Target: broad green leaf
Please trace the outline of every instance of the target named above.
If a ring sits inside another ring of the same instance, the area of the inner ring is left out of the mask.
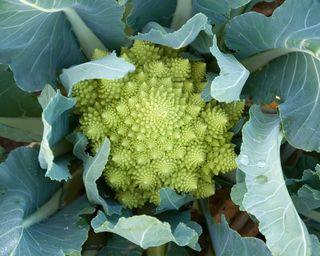
[[[121,20],[124,10],[124,6],[120,6],[115,0],[95,0],[91,1],[83,0],[54,1],[40,0],[36,1],[32,0],[2,0],[0,8],[0,62],[9,64],[14,73],[15,79],[19,87],[27,91],[34,91],[41,90],[45,84],[55,84],[56,71],[69,66],[83,62],[85,59],[82,54],[78,44],[86,54],[90,55],[95,48],[104,48],[103,44],[110,49],[116,49],[125,43],[124,25]]]
[[[318,125],[320,118],[318,114],[320,110],[320,62],[310,55],[305,53],[292,53],[281,57],[271,62],[267,67],[260,71],[255,72],[249,79],[243,93],[253,95],[255,101],[260,103],[270,102],[278,95],[281,103],[279,106],[280,117],[285,136],[290,144],[297,148],[301,148],[307,151],[315,150],[320,152],[320,132]]]
[[[320,165],[315,166],[315,171],[308,169],[304,171],[302,177],[299,179],[287,179],[286,181],[287,185],[292,197],[292,199],[299,213],[306,214],[315,209],[320,207]]]
[[[223,215],[221,218],[221,223],[218,224],[212,223],[213,228],[214,246],[214,250],[216,255],[223,256],[233,256],[239,255],[239,252],[241,252],[241,256],[250,256],[254,255],[267,256],[271,256],[271,253],[264,242],[259,239],[251,237],[242,237],[235,231],[229,227],[230,226]]]
[[[42,138],[43,131],[43,127],[41,118],[24,117],[16,118],[4,118],[0,117],[0,136],[14,141],[23,142],[40,142]]]
[[[188,252],[187,248],[183,247],[181,247],[172,242],[171,241],[168,245],[167,252],[166,251],[166,256],[190,256],[190,254]]]
[[[160,191],[160,202],[159,206],[155,209],[155,214],[158,214],[168,210],[179,210],[180,207],[192,201],[193,197],[189,194],[182,194],[180,195],[175,192],[175,190],[168,188],[161,188]]]
[[[259,230],[266,238],[266,242],[273,255],[291,255],[304,256],[311,255],[311,247],[309,234],[304,224],[300,218],[296,210],[286,187],[282,171],[280,159],[280,147],[283,136],[280,131],[280,121],[277,115],[271,114],[264,114],[257,105],[253,105],[250,110],[250,120],[245,125],[242,131],[243,137],[243,142],[241,148],[241,152],[237,160],[238,166],[245,174],[245,180],[247,192],[242,203],[247,212],[254,215],[259,220]]]
[[[7,65],[0,64],[0,100],[1,104],[0,113],[0,117],[37,117],[41,116],[41,108],[37,100],[36,96],[25,92],[16,86],[12,73]]]
[[[217,60],[218,64],[220,68],[220,72],[219,76],[215,77],[211,83],[211,96],[218,101],[227,102],[238,100],[242,89],[244,85],[250,74],[248,70],[238,62],[236,58],[231,54],[225,54],[220,51],[218,47],[217,42],[216,35],[213,38],[213,44],[211,48],[210,46],[210,51]]]
[[[100,148],[94,156],[90,156],[86,151],[88,143],[87,139],[84,135],[79,133],[74,133],[76,134],[72,134],[67,138],[74,144],[73,152],[77,157],[83,161],[84,167],[83,179],[86,191],[86,194],[89,200],[93,204],[97,204],[102,206],[106,214],[111,215],[115,214],[119,215],[121,214],[122,206],[114,201],[110,199],[106,200],[100,194],[97,185],[97,181],[102,175],[104,168],[107,163],[110,150],[110,141],[107,139],[103,142]]]
[[[142,248],[123,238],[121,236],[113,235],[112,238],[107,240],[107,242],[106,246],[102,249],[101,249],[97,255],[98,256],[107,256],[105,255],[112,256],[142,256],[142,255],[144,251]]]
[[[41,116],[41,108],[37,100],[35,95],[30,94],[23,91],[17,87],[14,81],[12,73],[7,65],[0,64],[0,100],[1,104],[0,113],[0,137],[4,137],[11,140],[24,142],[41,141],[43,127],[40,116]]]
[[[286,178],[287,178],[287,182],[292,179],[299,179],[302,177],[303,173],[306,169],[312,169],[320,162],[316,158],[311,156],[307,153],[304,153],[299,157],[297,162],[293,163],[295,164],[291,166],[287,166],[285,165],[283,170]]]
[[[231,10],[239,8],[245,5],[251,1],[249,0],[222,0],[218,1],[206,0],[194,0],[193,3],[193,11],[194,13],[198,13],[200,12],[204,14],[209,18],[211,22],[215,24],[219,24],[224,22],[228,20],[230,17]]]
[[[73,99],[62,96],[59,90],[57,92],[49,85],[47,85],[42,92],[39,98],[39,102],[43,108],[42,119],[44,128],[39,155],[39,159],[40,165],[43,169],[47,169],[46,176],[58,181],[65,180],[71,177],[68,167],[71,157],[68,155],[63,155],[69,148],[67,143],[65,142],[64,137],[71,132],[69,126],[70,120],[70,112],[75,104]]]
[[[194,16],[190,19],[179,29],[175,31],[171,31],[170,29],[163,27],[155,22],[151,22],[147,24],[144,30],[145,33],[140,33],[130,38],[133,39],[143,40],[162,45],[177,49],[184,47],[188,45],[195,40],[199,33],[207,28],[208,25],[206,16],[200,13]]]
[[[177,0],[132,0],[133,9],[127,19],[128,25],[132,27],[136,32],[141,30],[147,23],[153,21],[158,23],[164,26],[169,27],[170,25],[171,19],[176,7]]]
[[[79,224],[81,214],[87,214],[92,212],[87,201],[82,198],[67,206],[61,209],[60,200],[62,190],[60,189],[61,183],[56,182],[44,177],[43,172],[40,168],[37,160],[38,150],[30,148],[22,147],[11,152],[6,161],[0,164],[0,205],[1,209],[0,216],[0,255],[25,256],[40,256],[44,255],[53,256],[63,256],[69,253],[80,251],[82,244],[86,241],[89,229],[88,225],[83,222]]]
[[[274,11],[272,17],[266,17],[261,14],[251,12],[234,18],[226,27],[225,40],[229,47],[237,52],[236,55],[242,60],[242,64],[251,72],[258,70],[266,65],[263,69],[253,74],[247,84],[245,93],[252,95],[257,102],[267,103],[273,100],[276,96],[280,97],[280,104],[279,108],[281,121],[286,139],[295,147],[310,151],[315,150],[320,152],[320,131],[318,127],[320,116],[316,113],[320,111],[319,97],[320,93],[320,37],[318,36],[320,28],[320,18],[318,11],[320,4],[319,0],[308,0],[304,1],[292,0],[287,1]]]
[[[118,58],[114,52],[105,57],[100,59],[85,63],[66,69],[64,69],[60,77],[62,83],[65,87],[69,93],[69,96],[72,92],[72,86],[77,83],[84,80],[89,79],[119,79],[126,75],[127,73],[135,70],[135,66],[127,62],[123,58]]]
[[[119,235],[123,237],[145,249],[151,247],[159,246],[172,241],[181,246],[188,246],[196,250],[200,250],[198,243],[199,234],[193,229],[187,226],[185,223],[181,222],[173,229],[168,222],[162,222],[158,219],[154,217],[145,215],[137,215],[130,217],[108,218],[103,212],[99,211],[97,216],[92,220],[91,225],[96,233],[103,232],[111,232]]]

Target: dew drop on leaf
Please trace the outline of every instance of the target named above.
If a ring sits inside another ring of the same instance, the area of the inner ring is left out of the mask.
[[[241,154],[239,157],[239,163],[244,165],[248,165],[249,163],[249,159],[247,155],[245,155]]]
[[[260,168],[264,168],[266,166],[266,162],[262,160],[260,161],[258,161],[257,166]]]

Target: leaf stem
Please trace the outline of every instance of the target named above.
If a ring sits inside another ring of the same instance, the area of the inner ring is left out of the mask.
[[[192,15],[192,0],[177,0],[177,5],[173,17],[171,25],[171,28],[175,30],[179,29],[182,25],[186,23],[186,21],[190,19]]]
[[[44,220],[56,212],[60,207],[60,199],[62,195],[62,189],[59,189],[51,198],[51,199],[39,208],[34,213],[29,216],[23,221],[22,225],[25,229],[31,226]]]
[[[319,222],[320,224],[320,212],[314,211],[314,210],[307,213],[301,213],[302,215],[316,222]]]
[[[73,31],[76,36],[85,55],[90,59],[92,58],[95,49],[103,50],[109,52],[100,40],[83,21],[81,18],[73,8],[64,8],[63,11],[71,24]]]

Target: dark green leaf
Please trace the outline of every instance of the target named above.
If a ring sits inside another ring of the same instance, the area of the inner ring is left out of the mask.
[[[11,152],[6,161],[0,164],[0,205],[1,209],[0,216],[0,255],[29,256],[40,256],[44,255],[53,256],[60,256],[80,250],[88,235],[88,225],[84,223],[80,224],[80,214],[93,213],[87,201],[82,197],[70,205],[60,210],[61,184],[43,176],[43,172],[39,167],[37,158],[38,154],[38,150],[22,147]]]
[[[124,7],[119,5],[115,0],[97,0],[89,1],[85,0],[55,1],[40,0],[35,2],[27,0],[16,1],[2,0],[0,10],[0,61],[10,65],[14,73],[18,86],[24,90],[29,91],[34,91],[41,90],[45,84],[55,84],[56,80],[56,71],[69,66],[83,62],[85,60],[79,48],[78,39],[82,49],[94,48],[97,41],[97,47],[101,45],[100,39],[108,49],[116,49],[125,43],[124,25],[121,20],[124,11]],[[77,35],[77,40],[71,31],[71,27],[69,22],[71,22],[73,32]]]
[[[164,26],[169,27],[170,25],[171,19],[176,8],[177,0],[132,0],[133,9],[127,20],[128,21],[128,25],[132,27],[136,32],[141,30],[148,22],[153,21],[158,23]]]

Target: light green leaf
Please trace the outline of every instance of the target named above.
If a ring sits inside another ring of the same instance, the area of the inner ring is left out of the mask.
[[[110,141],[107,139],[105,139],[95,156],[91,156],[86,152],[86,148],[88,144],[88,140],[82,133],[71,134],[68,138],[74,145],[73,152],[76,156],[82,160],[84,164],[84,168],[83,179],[86,191],[86,194],[89,200],[93,204],[97,204],[103,207],[105,213],[109,215],[115,214],[119,215],[121,214],[122,206],[116,202],[110,199],[107,200],[102,197],[99,193],[97,185],[97,181],[102,175],[104,168],[107,163],[110,150]]]
[[[157,23],[153,22],[147,24],[144,30],[145,33],[137,33],[139,34],[130,38],[133,39],[143,40],[162,45],[177,49],[184,47],[188,45],[195,40],[199,33],[207,28],[208,24],[207,23],[207,17],[200,13],[194,16],[190,19],[178,30],[173,32],[168,29],[163,27]]]
[[[127,19],[128,25],[132,27],[135,31],[139,31],[149,22],[153,21],[158,23],[164,26],[169,27],[170,25],[171,19],[176,8],[177,0],[132,0],[133,9]]]
[[[162,222],[155,217],[144,215],[137,215],[130,217],[108,218],[103,212],[99,211],[97,216],[92,220],[91,225],[96,233],[103,232],[111,232],[119,235],[123,237],[145,249],[151,247],[159,246],[172,241],[181,246],[188,246],[196,250],[200,250],[198,243],[199,234],[193,229],[187,226],[185,223],[181,222],[173,229],[168,222]]]
[[[314,235],[309,236],[311,237],[312,248],[312,252],[311,256],[317,256],[318,252],[319,254],[320,248],[320,244],[319,239]]]
[[[245,181],[247,188],[247,192],[244,197],[243,206],[249,213],[254,215],[259,220],[259,230],[266,238],[268,247],[271,251],[273,255],[291,255],[304,256],[311,255],[311,247],[309,234],[304,224],[300,218],[296,210],[286,187],[282,171],[280,159],[280,147],[283,136],[280,131],[280,121],[277,115],[265,114],[260,110],[258,106],[253,105],[250,110],[250,119],[243,129],[243,142],[241,148],[241,152],[237,160],[238,166],[245,174]]]
[[[160,202],[159,206],[155,209],[155,214],[158,214],[168,210],[179,210],[180,207],[192,201],[193,197],[189,194],[184,194],[180,195],[175,192],[175,190],[168,188],[161,188],[160,191]]]
[[[118,58],[114,52],[105,57],[100,59],[85,63],[66,69],[64,69],[60,77],[62,83],[65,87],[69,93],[69,96],[72,92],[72,86],[77,83],[84,80],[89,79],[119,79],[125,76],[129,72],[135,71],[135,66],[127,62],[123,58]]]
[[[65,180],[71,177],[68,167],[71,157],[67,155],[61,155],[69,149],[68,144],[64,141],[64,137],[71,132],[69,126],[70,112],[75,104],[73,99],[62,96],[59,90],[55,92],[50,85],[46,85],[39,98],[39,101],[43,108],[42,118],[44,129],[39,155],[39,159],[40,165],[43,169],[47,169],[46,176],[58,181]]]
[[[216,255],[223,256],[233,256],[239,255],[239,252],[241,252],[241,256],[251,256],[255,255],[266,256],[271,256],[271,253],[264,242],[259,239],[251,237],[242,237],[235,231],[229,227],[230,226],[223,215],[221,218],[221,223],[217,224],[212,223],[213,227],[214,249]]]
[[[144,250],[140,247],[121,237],[122,236],[113,235],[112,238],[107,240],[107,242],[106,246],[102,249],[101,249],[97,255],[98,256],[107,256],[105,255],[112,256],[142,256]]]
[[[39,167],[37,159],[38,151],[34,149],[22,147],[11,152],[6,161],[0,164],[0,205],[1,209],[0,216],[0,255],[25,256],[40,256],[44,255],[53,256],[63,256],[66,254],[81,250],[81,247],[87,238],[89,227],[83,222],[79,223],[81,214],[93,213],[87,201],[82,198],[60,210],[61,184],[43,176],[43,172]]]
[[[124,6],[119,5],[115,0],[94,0],[90,1],[84,0],[53,1],[41,0],[36,1],[26,0],[14,1],[2,0],[0,10],[0,32],[1,36],[0,41],[0,51],[1,53],[0,62],[9,64],[13,71],[18,86],[24,90],[29,91],[34,91],[41,90],[45,84],[55,84],[56,80],[56,72],[62,68],[83,62],[85,59],[80,51],[79,44],[86,55],[91,56],[95,48],[105,49],[104,45],[110,49],[117,49],[125,43],[126,39],[124,31],[124,25],[121,20],[124,10]]]
[[[213,44],[211,48],[210,46],[210,51],[217,60],[220,70],[219,76],[215,77],[211,84],[211,96],[218,101],[227,102],[238,100],[242,89],[244,85],[250,74],[248,70],[238,62],[236,58],[231,54],[225,54],[220,51],[217,45],[217,40],[215,35],[213,38]]]
[[[242,203],[244,198],[244,196],[247,192],[247,190],[245,182],[239,182],[241,183],[237,183],[232,187],[230,196],[231,196],[232,201],[237,205],[239,206],[241,211],[245,211],[245,208],[244,208]]]
[[[318,129],[320,105],[319,103],[320,95],[320,39],[319,35],[320,25],[320,18],[318,11],[320,4],[319,0],[308,0],[304,1],[293,0],[284,2],[273,14],[271,18],[264,15],[252,12],[234,18],[226,27],[225,39],[228,46],[237,51],[237,56],[242,60],[242,64],[251,72],[258,70],[267,64],[262,70],[253,74],[247,83],[245,94],[250,94],[258,102],[270,103],[276,96],[280,97],[280,104],[279,108],[281,121],[285,136],[289,143],[295,147],[310,151],[315,150],[320,152],[320,130]]]

